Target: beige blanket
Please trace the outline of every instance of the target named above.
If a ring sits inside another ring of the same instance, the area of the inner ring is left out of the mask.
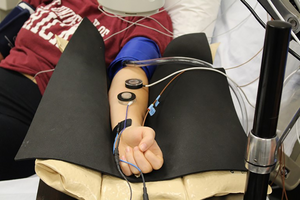
[[[65,162],[56,160],[36,160],[36,173],[45,183],[54,188],[77,199],[84,200],[107,200],[120,199],[125,200],[130,198],[129,188],[125,180],[114,177],[108,175],[104,175],[100,173],[89,169]],[[212,171],[189,175],[183,177],[165,181],[149,182],[146,183],[149,197],[152,200],[165,199],[182,200],[186,199],[190,200],[203,199],[213,196],[220,196],[232,193],[243,193],[245,188],[246,178],[246,172],[232,171]],[[131,183],[133,194],[133,199],[141,199],[142,195],[142,183]]]

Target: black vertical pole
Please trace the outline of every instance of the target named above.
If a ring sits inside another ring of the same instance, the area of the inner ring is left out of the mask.
[[[264,142],[268,143],[271,139],[276,137],[276,131],[280,104],[284,77],[287,54],[289,47],[291,27],[289,23],[275,20],[267,23],[261,68],[259,84],[257,96],[256,105],[253,128],[250,134],[252,138],[250,140],[256,142],[256,144],[249,144],[249,138],[248,139],[248,144],[247,149],[251,155],[246,158],[246,165],[248,172],[244,198],[244,200],[265,200],[267,195],[267,190],[270,173],[273,168],[272,166],[276,164],[276,161],[271,161],[268,165],[263,162],[269,158],[264,158],[260,159],[259,157],[268,151],[267,155],[275,154],[275,149],[268,144],[264,146]],[[269,147],[271,148],[270,150],[266,149]]]

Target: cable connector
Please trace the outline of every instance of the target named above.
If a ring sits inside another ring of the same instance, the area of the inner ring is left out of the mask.
[[[159,103],[160,95],[156,98],[155,107],[157,107],[158,106],[160,102]]]
[[[145,187],[143,187],[143,200],[149,200],[148,193],[147,192],[147,188]]]
[[[153,116],[154,115],[156,111],[153,104],[151,104],[148,108],[150,116]]]

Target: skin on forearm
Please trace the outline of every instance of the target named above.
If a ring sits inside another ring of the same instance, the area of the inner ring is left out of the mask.
[[[132,118],[132,126],[141,126],[143,122],[144,117],[147,110],[148,102],[148,88],[143,87],[143,88],[133,90],[125,87],[125,80],[132,78],[137,78],[142,80],[144,84],[148,84],[148,80],[146,75],[144,71],[140,68],[136,67],[125,67],[118,72],[114,77],[111,84],[108,97],[109,97],[110,110],[111,118],[111,125],[112,129],[121,121],[125,120],[126,110],[127,106],[119,103],[117,97],[118,94],[122,92],[127,91],[134,93],[136,95],[136,99],[134,103],[129,107],[128,114],[128,118]]]
[[[133,92],[136,96],[135,102],[129,106],[128,113],[128,118],[132,118],[132,125],[124,130],[119,145],[119,156],[121,160],[131,163],[139,168],[144,174],[161,168],[163,164],[163,154],[155,139],[155,133],[153,129],[149,127],[144,127],[143,124],[144,118],[147,111],[148,103],[148,88],[143,87],[135,90],[127,89],[125,86],[125,80],[133,78],[137,78],[142,80],[144,85],[149,83],[145,73],[141,68],[131,67],[127,67],[120,70],[113,79],[109,92],[109,98],[111,118],[111,125],[113,129],[121,120],[122,122],[125,118],[127,105],[123,105],[118,102],[117,95],[122,92],[126,91]],[[121,169],[125,175],[129,176],[133,174],[138,174],[141,172],[134,167],[124,162],[120,162]]]

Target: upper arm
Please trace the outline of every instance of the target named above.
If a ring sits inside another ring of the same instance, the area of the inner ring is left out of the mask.
[[[121,44],[120,43],[121,49],[117,56],[111,63],[108,70],[108,74],[111,79],[122,67],[123,69],[122,62],[125,60],[144,60],[158,58],[162,55],[166,47],[173,38],[172,33],[172,23],[170,18],[167,12],[163,11],[151,16],[147,18],[141,17],[127,17],[124,19],[133,22],[137,22],[137,24],[127,30],[123,36]],[[144,71],[149,79],[150,79],[155,69],[155,66],[150,66],[142,68]],[[131,24],[127,25],[130,26]]]
[[[132,39],[128,42],[125,45],[118,54],[117,56],[110,65],[108,69],[108,76],[112,81],[112,79],[117,72],[124,67],[123,62],[127,60],[145,60],[157,58],[161,57],[160,53],[159,48],[154,41],[144,37],[137,37]],[[147,66],[142,68],[147,76],[149,81],[155,69],[155,66]]]

